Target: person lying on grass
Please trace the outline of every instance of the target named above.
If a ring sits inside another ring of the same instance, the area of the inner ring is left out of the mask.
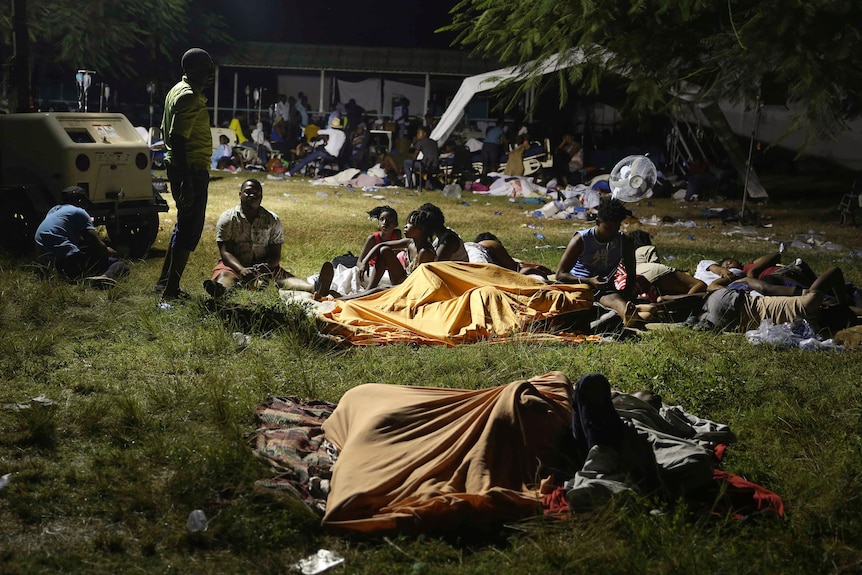
[[[250,288],[258,289],[271,282],[281,288],[315,293],[315,286],[304,279],[298,278],[280,266],[281,252],[284,241],[284,232],[279,217],[262,206],[263,191],[261,182],[252,178],[241,183],[239,194],[240,204],[221,213],[216,225],[216,238],[221,258],[213,270],[211,279],[204,281],[204,288],[212,297],[222,297],[239,283]],[[332,264],[320,271],[324,281],[328,276],[327,285],[332,280]]]
[[[814,281],[810,287],[797,294],[765,295],[754,290],[743,280],[733,282],[729,286],[713,290],[703,301],[696,327],[702,330],[719,330],[737,327],[743,331],[757,328],[763,320],[769,320],[774,324],[789,323],[799,319],[807,319],[816,332],[825,327],[833,331],[855,324],[859,309],[852,306],[847,296],[843,273],[839,267],[831,267]],[[787,285],[771,287],[788,289]],[[761,281],[754,278],[745,278],[749,280]]]
[[[780,264],[781,253],[775,252],[760,257],[747,264],[743,264],[737,259],[733,257],[728,257],[718,262],[711,260],[701,260],[698,265],[695,277],[707,284],[707,291],[713,291],[727,286],[732,282],[748,278],[759,280],[777,285],[797,285],[803,287],[808,287],[818,278],[811,268],[799,258],[793,265],[784,266]],[[762,285],[755,281],[754,285]]]
[[[490,232],[483,232],[478,234],[473,242],[465,242],[465,247],[468,253],[469,261],[473,263],[490,263],[526,275],[534,275],[547,282],[549,275],[554,274],[552,270],[540,264],[531,264],[520,262],[514,259],[496,235]]]
[[[634,244],[635,254],[636,274],[646,279],[655,290],[659,297],[701,293],[706,291],[707,285],[684,270],[679,270],[661,263],[656,246],[652,244],[651,237],[646,231],[637,230],[628,234]]]
[[[358,265],[368,266],[368,261],[374,259],[376,263],[371,269],[371,277],[368,290],[340,298],[350,299],[367,295],[386,289],[378,286],[384,273],[388,273],[392,285],[399,285],[404,282],[408,275],[423,263],[436,261],[436,253],[430,241],[430,221],[436,217],[433,213],[421,210],[413,210],[408,216],[404,229],[404,238],[380,243],[373,246]],[[321,279],[318,292],[322,294],[330,292],[330,282]],[[403,262],[398,255],[404,254]]]
[[[602,200],[598,208],[596,225],[592,227],[575,233],[567,246],[556,271],[556,281],[571,284],[587,284],[594,292],[595,302],[613,310],[623,319],[624,325],[630,326],[639,321],[653,321],[656,309],[654,304],[634,304],[634,282],[629,280],[621,291],[614,286],[614,276],[621,261],[628,278],[635,278],[634,245],[620,230],[621,224],[630,213],[618,199],[607,198]]]

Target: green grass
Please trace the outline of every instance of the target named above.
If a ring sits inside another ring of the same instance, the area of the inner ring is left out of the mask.
[[[749,345],[740,334],[649,332],[641,340],[574,346],[551,344],[470,345],[457,348],[393,346],[340,350],[317,338],[300,309],[283,306],[274,290],[238,294],[227,308],[209,304],[201,286],[217,258],[213,223],[220,212],[236,203],[240,177],[229,176],[212,184],[207,227],[183,279],[194,300],[169,312],[158,310],[152,288],[162,263],[160,256],[133,263],[131,276],[110,293],[34,274],[26,260],[0,257],[0,405],[24,403],[43,393],[53,405],[0,410],[0,475],[11,473],[10,483],[0,491],[0,570],[4,573],[286,573],[292,563],[323,546],[346,556],[345,573],[852,573],[862,571],[862,401],[858,353],[816,353]],[[601,371],[621,390],[653,389],[696,414],[730,424],[740,440],[728,450],[725,467],[782,494],[788,510],[786,520],[742,523],[680,511],[656,518],[636,507],[614,506],[562,522],[528,521],[489,536],[343,538],[322,531],[318,518],[290,498],[256,488],[254,480],[271,476],[271,470],[253,455],[245,438],[254,428],[253,409],[271,393],[337,401],[348,388],[367,382],[470,388],[489,387],[556,369],[574,378],[587,371]],[[299,274],[312,274],[324,260],[359,247],[373,228],[363,213],[381,202],[395,206],[403,218],[425,200],[439,203],[451,226],[468,238],[485,229],[496,232],[516,257],[554,267],[578,222],[527,219],[522,213],[535,207],[496,198],[465,196],[468,207],[430,191],[380,190],[385,202],[344,190],[309,186],[303,179],[265,183],[264,204],[283,217],[287,238],[282,261]],[[798,232],[821,231],[844,250],[790,250],[820,270],[838,264],[853,283],[862,284],[862,265],[849,252],[862,250],[858,229],[837,227],[837,196],[815,200],[774,200],[755,207],[772,227],[754,229],[760,240],[724,235],[735,226],[698,218],[701,208],[663,200],[633,205],[638,216],[668,215],[697,221],[697,228],[649,228],[662,254],[675,256],[673,266],[692,268],[701,257],[719,258],[731,253],[744,260],[774,249],[776,239],[792,239]],[[211,520],[208,532],[190,535],[184,528],[189,511],[203,508]],[[164,250],[174,211],[164,215],[156,250]],[[235,330],[251,335],[251,344],[239,350],[231,336]],[[738,200],[715,205],[738,207]]]

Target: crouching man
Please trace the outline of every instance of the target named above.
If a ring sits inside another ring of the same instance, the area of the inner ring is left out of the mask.
[[[251,288],[258,288],[270,282],[284,289],[314,292],[314,286],[306,280],[295,277],[280,266],[281,252],[284,241],[284,232],[279,217],[261,206],[263,194],[262,185],[257,179],[249,179],[242,183],[239,194],[240,204],[222,213],[216,224],[216,238],[221,258],[213,270],[212,278],[204,281],[204,288],[212,297],[221,297],[238,283]]]
[[[35,241],[40,261],[54,264],[59,271],[68,278],[74,280],[82,278],[95,287],[105,288],[115,285],[116,279],[128,275],[130,268],[118,255],[114,249],[105,245],[95,230],[90,214],[86,210],[91,205],[86,191],[79,186],[71,186],[61,192],[61,204],[51,208],[35,233]]]

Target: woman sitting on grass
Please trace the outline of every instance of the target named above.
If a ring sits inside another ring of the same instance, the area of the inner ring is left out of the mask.
[[[375,258],[367,259],[366,257],[372,248],[381,243],[402,239],[402,233],[398,226],[398,215],[395,209],[387,205],[378,206],[367,212],[370,219],[377,220],[378,230],[368,236],[354,266],[338,265],[333,260],[333,276],[328,293],[320,293],[321,296],[332,295],[336,297],[342,297],[366,290],[373,273]],[[391,287],[388,275],[384,274],[380,281],[382,286]],[[312,283],[317,282],[320,276],[313,276],[307,279]]]
[[[429,232],[429,236],[434,238],[433,243],[437,261],[454,261],[469,262],[469,257],[465,245],[461,238],[455,231],[450,228],[445,226],[445,218],[441,209],[435,205],[430,203],[426,203],[419,207],[419,211],[427,212],[430,216],[429,223],[430,228]]]
[[[398,215],[395,209],[387,205],[382,206],[378,206],[367,212],[371,219],[377,220],[378,224],[378,230],[367,237],[366,241],[359,256],[357,267],[360,280],[368,276],[370,268],[374,266],[376,262],[376,258],[367,259],[366,257],[371,250],[380,243],[398,240],[402,240],[402,234],[399,228]]]
[[[369,262],[374,260],[368,290],[349,296],[350,299],[371,294],[386,288],[379,286],[381,280],[387,272],[392,285],[398,285],[404,282],[408,275],[423,263],[436,261],[436,254],[430,240],[430,223],[434,218],[434,214],[420,209],[412,211],[409,215],[404,230],[404,238],[375,244],[356,266],[369,269]],[[331,287],[321,281],[320,293],[328,293]],[[405,254],[404,263],[399,257],[400,252]]]

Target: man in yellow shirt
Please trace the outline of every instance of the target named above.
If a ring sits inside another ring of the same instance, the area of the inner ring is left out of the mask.
[[[203,93],[213,70],[213,63],[209,53],[199,48],[191,48],[182,57],[183,78],[166,94],[162,127],[166,149],[165,161],[172,194],[177,210],[176,222],[157,287],[162,290],[162,301],[175,300],[185,294],[180,288],[180,281],[191,252],[197,247],[203,229],[208,195],[210,157],[212,148],[209,112],[206,107],[207,100]]]

